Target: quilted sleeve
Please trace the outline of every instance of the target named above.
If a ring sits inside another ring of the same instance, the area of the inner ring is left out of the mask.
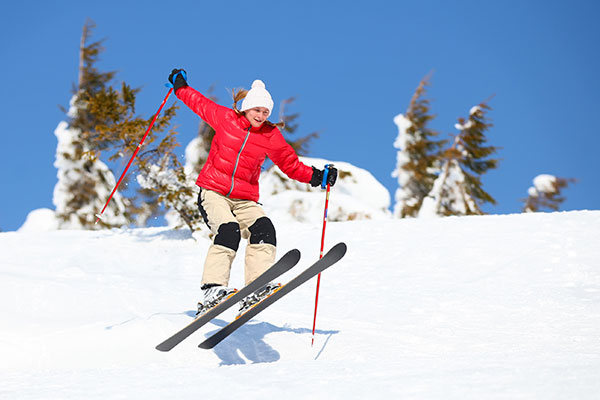
[[[275,128],[271,141],[272,146],[267,155],[286,175],[292,179],[305,183],[309,183],[311,179],[313,171],[312,168],[306,165],[299,160],[295,151],[285,140],[279,129]]]
[[[227,112],[232,110],[218,104],[206,97],[196,90],[188,86],[187,87],[183,87],[177,90],[176,95],[182,101],[203,120],[216,130],[224,119]]]

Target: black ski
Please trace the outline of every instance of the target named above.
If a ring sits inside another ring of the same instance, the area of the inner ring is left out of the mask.
[[[266,271],[253,281],[238,291],[232,296],[225,300],[196,319],[172,336],[155,347],[160,351],[169,351],[198,329],[229,308],[263,286],[287,271],[297,264],[300,258],[300,250],[294,249],[288,252],[278,261]]]
[[[347,248],[345,243],[338,243],[318,261],[309,267],[278,290],[258,303],[236,319],[221,329],[201,343],[199,347],[205,349],[209,349],[215,346],[252,318],[269,306],[299,286],[337,262],[345,255]]]

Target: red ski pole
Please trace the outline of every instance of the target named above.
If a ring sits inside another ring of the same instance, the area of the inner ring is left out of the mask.
[[[325,189],[325,184],[326,186],[326,196],[323,221],[321,244],[320,249],[320,254],[319,258],[322,258],[324,253],[324,248],[325,232],[328,213],[328,207],[330,191],[330,184],[328,183],[326,185],[327,180],[327,176],[330,168],[334,165],[328,163],[325,167],[323,182],[321,187]],[[316,325],[316,320],[320,285],[321,277],[321,273],[319,273],[317,279],[314,314],[312,331],[311,348],[314,344],[315,333]]]
[[[140,149],[142,145],[149,133],[162,109],[166,103],[169,97],[173,90],[172,85],[160,106],[158,110],[146,131],[142,139],[138,145],[116,185],[110,195],[107,201],[102,210],[99,214],[96,214],[97,219],[95,223],[96,225],[102,217],[102,215],[107,207],[114,194],[122,181],[126,173]]]

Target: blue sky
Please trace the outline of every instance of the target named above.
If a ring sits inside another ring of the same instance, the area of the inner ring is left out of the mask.
[[[41,1],[5,2],[0,6],[0,71],[4,81],[0,105],[2,120],[0,230],[18,230],[30,210],[52,206],[52,192],[56,181],[54,128],[65,117],[57,106],[67,106],[77,74],[80,31],[88,16],[97,24],[93,39],[106,39],[99,69],[118,71],[116,79],[142,89],[137,102],[137,113],[149,117],[155,112],[167,91],[163,85],[172,67],[186,68],[190,85],[203,92],[213,84],[221,104],[231,105],[228,89],[248,86],[257,78],[264,80],[276,103],[291,96],[298,97],[292,110],[301,114],[299,135],[319,130],[321,137],[311,145],[311,156],[349,162],[369,170],[393,195],[398,183],[390,175],[395,166],[397,129],[392,118],[405,110],[421,78],[434,71],[428,93],[436,119],[430,125],[445,137],[456,132],[453,126],[459,117],[466,117],[470,108],[493,95],[490,117],[495,125],[488,133],[488,144],[501,147],[499,168],[483,176],[484,188],[499,202],[496,206],[485,206],[485,212],[501,214],[519,212],[533,178],[541,172],[579,180],[567,190],[563,210],[600,209],[597,154],[600,143],[600,132],[596,120],[600,108],[599,1],[385,1],[353,2],[323,1],[213,1],[145,2],[111,1]],[[197,132],[198,118],[184,106],[177,115],[181,142],[185,145]]]

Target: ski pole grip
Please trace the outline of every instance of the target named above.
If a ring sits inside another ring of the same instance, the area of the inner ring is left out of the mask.
[[[333,165],[334,164],[326,164],[324,168],[323,177],[322,183],[321,186],[322,189],[326,189],[327,185],[327,180],[330,169]]]
[[[187,75],[185,71],[183,70],[178,71],[173,77],[173,81],[175,81],[177,77],[177,76],[181,74],[185,81],[187,82]],[[165,87],[170,88],[174,88],[173,84],[169,82],[167,83],[165,83]]]

